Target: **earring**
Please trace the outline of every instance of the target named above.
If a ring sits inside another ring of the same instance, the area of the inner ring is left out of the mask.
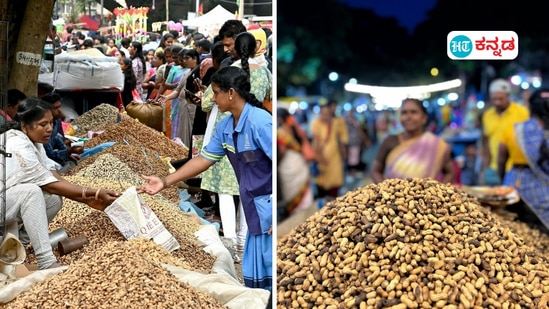
[[[231,96],[229,96],[229,99],[232,100],[234,98]]]

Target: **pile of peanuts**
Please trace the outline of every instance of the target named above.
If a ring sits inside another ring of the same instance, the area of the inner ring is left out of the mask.
[[[87,137],[89,131],[98,131],[103,130],[109,126],[116,123],[119,111],[115,106],[109,104],[103,103],[84,113],[77,118],[70,122],[75,130],[75,136],[80,137]]]
[[[202,250],[203,246],[199,243],[194,234],[200,228],[200,223],[198,219],[180,210],[178,206],[168,201],[160,195],[154,195],[142,194],[141,196],[154,213],[180,244],[180,249],[170,253],[164,250],[164,254],[173,262],[169,264],[204,273],[210,273],[216,258]],[[54,253],[62,264],[69,265],[79,261],[86,253],[96,251],[109,242],[126,240],[107,215],[103,212],[97,211],[86,205],[63,197],[63,207],[50,224],[50,232],[62,227],[70,237],[85,236],[90,243],[81,249],[60,257],[56,249]],[[95,188],[100,187],[121,192],[120,186],[127,188],[132,186],[128,183],[106,179],[96,179],[74,176],[67,176],[66,179],[72,183],[82,186]],[[31,251],[27,256],[27,263],[35,263],[36,258]]]
[[[485,208],[479,205],[465,193],[430,179],[392,179],[349,192],[326,205],[314,215],[279,240],[277,250],[277,290],[278,308],[451,308],[547,308],[549,299],[549,261],[536,249],[525,244],[523,239],[506,227]]]
[[[167,164],[159,158],[151,151],[147,149],[131,145],[123,144],[116,144],[95,155],[87,158],[79,162],[77,166],[66,173],[66,175],[77,175],[92,178],[103,178],[120,181],[128,182],[134,185],[139,185],[145,182],[140,175],[153,175],[161,177],[166,177],[169,173],[169,168]],[[172,186],[161,191],[160,194],[174,203],[179,204],[180,200],[178,190],[176,186]]]
[[[521,221],[517,219],[517,214],[501,209],[496,209],[493,213],[494,216],[501,220],[503,225],[508,226],[511,230],[524,239],[525,243],[539,250],[545,257],[549,258],[549,234],[525,222]]]
[[[160,132],[141,123],[131,118],[127,118],[118,123],[108,126],[103,133],[91,139],[85,143],[85,148],[91,148],[106,142],[115,142],[119,144],[129,143],[130,145],[147,148],[161,156],[170,158],[176,160],[187,158],[188,154],[188,150],[184,147],[174,142]]]
[[[161,257],[163,248],[151,241],[142,239],[133,239],[129,241],[111,241],[86,253],[66,270],[44,281],[38,283],[6,305],[5,308],[145,308],[197,308],[216,309],[227,308],[221,304],[210,295],[199,291],[192,287],[179,281],[174,275],[159,264],[165,260]]]
[[[88,158],[84,160],[66,175],[73,175],[82,177],[95,179],[96,178],[116,180],[120,180],[136,186],[143,184],[146,181],[142,178],[127,165],[114,155],[110,153],[101,153],[92,159]]]

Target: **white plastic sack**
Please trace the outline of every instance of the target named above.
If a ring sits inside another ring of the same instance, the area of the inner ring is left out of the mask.
[[[227,248],[224,245],[219,236],[219,232],[214,225],[208,224],[210,225],[201,225],[198,231],[193,235],[206,246],[202,249],[216,258],[211,271],[214,273],[226,275],[236,280],[238,279],[234,265],[234,260]]]
[[[229,252],[222,242],[218,232],[213,225],[202,225],[198,231],[194,234],[198,240],[205,244],[204,251],[205,251],[216,257],[211,274],[205,274],[166,264],[161,265],[167,269],[182,282],[186,283],[198,290],[210,295],[222,304],[232,309],[265,308],[269,300],[270,292],[266,290],[249,288],[241,284],[236,277],[236,271],[234,267],[234,261]]]
[[[7,233],[6,237],[4,239],[0,245],[0,274],[5,275],[0,278],[1,281],[3,277],[11,279],[15,278],[15,269],[16,265],[22,264],[26,257],[26,252],[24,247],[20,241],[19,241],[18,237],[11,233]]]
[[[128,189],[108,207],[104,211],[122,234],[127,240],[137,237],[143,237],[149,239],[162,246],[169,252],[179,249],[180,245],[177,241],[142,198],[138,194],[134,185]]]
[[[29,290],[36,284],[52,277],[67,269],[69,266],[59,267],[50,269],[40,270],[32,272],[26,276],[15,281],[1,288],[0,289],[0,303],[7,303],[14,299],[19,295],[24,292]]]
[[[53,85],[55,89],[105,89],[116,88],[122,91],[124,84],[124,76],[121,70],[117,57],[101,56],[93,56],[82,54],[61,53],[55,56],[55,63]]]
[[[270,296],[270,292],[263,289],[246,287],[239,282],[236,276],[236,272],[234,266],[234,261],[226,247],[223,245],[218,232],[213,225],[202,225],[195,235],[198,239],[206,245],[204,250],[216,257],[211,274],[205,274],[192,271],[171,265],[164,264],[162,265],[173,274],[181,281],[195,288],[212,296],[223,305],[233,309],[260,308],[266,308]]]
[[[267,290],[256,288],[249,288],[242,285],[235,279],[223,274],[204,274],[167,264],[161,264],[182,282],[187,284],[202,292],[209,294],[222,304],[232,309],[266,308],[270,294]]]

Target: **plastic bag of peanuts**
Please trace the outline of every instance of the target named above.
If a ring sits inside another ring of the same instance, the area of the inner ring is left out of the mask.
[[[181,247],[175,237],[170,233],[152,210],[138,194],[135,186],[129,188],[117,199],[109,206],[104,211],[126,239],[131,239],[137,237],[143,237],[149,239],[162,246],[169,252],[175,251]]]

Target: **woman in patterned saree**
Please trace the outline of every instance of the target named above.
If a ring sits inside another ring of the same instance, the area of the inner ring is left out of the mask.
[[[390,135],[381,144],[372,168],[372,177],[375,183],[381,182],[385,179],[394,178],[431,178],[435,179],[442,174],[442,183],[449,183],[453,181],[455,173],[451,158],[451,149],[449,145],[440,138],[425,129],[427,123],[428,117],[427,111],[420,100],[407,98],[403,102],[400,111],[400,120],[405,132],[395,135]]]
[[[530,109],[531,119],[508,127],[504,132],[498,158],[498,170],[503,179],[503,184],[517,189],[524,203],[537,217],[549,231],[549,195],[549,89],[545,88],[534,92],[530,98]],[[508,158],[513,161],[513,167],[505,174],[505,163]]]

